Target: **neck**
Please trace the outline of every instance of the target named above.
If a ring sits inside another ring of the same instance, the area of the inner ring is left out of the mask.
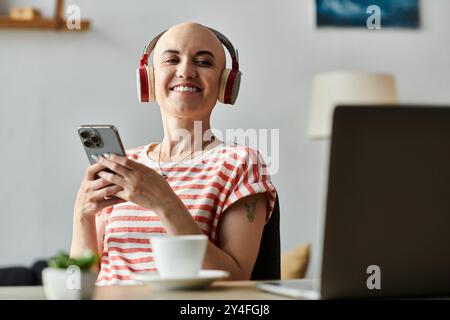
[[[197,119],[178,118],[171,115],[170,116],[162,114],[164,137],[160,145],[161,155],[161,159],[167,159],[170,161],[176,158],[200,151],[212,140],[211,129],[209,119],[209,115],[203,118]]]

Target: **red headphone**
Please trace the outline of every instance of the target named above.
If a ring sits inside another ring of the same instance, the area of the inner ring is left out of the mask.
[[[232,59],[232,69],[224,69],[221,74],[219,91],[218,96],[218,100],[223,103],[233,105],[237,98],[239,90],[241,77],[242,74],[239,70],[238,52],[235,49],[229,40],[221,33],[211,28],[207,28],[212,31],[227,49]],[[136,74],[137,76],[137,82],[138,100],[141,102],[151,102],[155,101],[154,72],[153,67],[148,65],[148,58],[159,39],[167,30],[165,30],[158,35],[144,48],[144,52],[140,61],[140,64]]]

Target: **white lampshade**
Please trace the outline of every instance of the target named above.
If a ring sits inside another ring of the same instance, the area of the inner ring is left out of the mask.
[[[331,134],[333,110],[336,106],[344,104],[348,105],[355,104],[361,105],[380,104],[395,104],[397,99],[394,76],[387,74],[382,74],[361,72],[345,71],[333,72],[322,73],[315,76],[313,81],[312,100],[309,125],[308,130],[308,136],[313,139],[318,138],[328,138]]]

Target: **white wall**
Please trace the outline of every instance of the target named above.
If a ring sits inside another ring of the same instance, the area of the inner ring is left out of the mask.
[[[328,152],[328,141],[310,141],[306,136],[306,129],[312,76],[318,72],[339,69],[352,69],[391,72],[397,77],[400,100],[417,102],[450,103],[450,62],[449,21],[450,4],[448,0],[422,1],[422,28],[416,31],[406,30],[327,29],[318,30],[313,27],[314,0],[263,1],[259,0],[198,1],[131,1],[81,0],[66,2],[80,5],[83,16],[92,19],[93,27],[88,33],[74,34],[39,31],[0,31],[0,136],[1,146],[0,169],[0,264],[29,263],[36,258],[53,254],[59,249],[69,249],[71,237],[71,217],[74,198],[87,163],[76,134],[77,125],[87,123],[112,123],[117,126],[127,147],[141,145],[161,138],[162,132],[158,107],[137,104],[135,84],[135,69],[144,44],[161,30],[183,21],[197,21],[220,30],[230,38],[239,49],[243,79],[236,109],[217,105],[213,118],[213,126],[218,129],[235,128],[280,128],[280,172],[272,177],[280,193],[281,207],[282,249],[287,249],[304,242],[312,242],[314,259],[312,276],[316,275],[320,218],[324,206]],[[6,12],[9,4],[24,4],[30,1],[2,1],[0,11]],[[41,6],[45,14],[52,14],[53,7],[35,0],[34,6]]]

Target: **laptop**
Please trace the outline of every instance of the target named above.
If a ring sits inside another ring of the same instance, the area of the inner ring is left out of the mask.
[[[321,276],[319,280],[295,280],[263,282],[256,285],[262,290],[294,297],[315,299],[429,296],[450,296],[450,107],[396,105],[392,106],[341,106],[336,108],[334,114],[329,167],[327,201],[323,237]]]

